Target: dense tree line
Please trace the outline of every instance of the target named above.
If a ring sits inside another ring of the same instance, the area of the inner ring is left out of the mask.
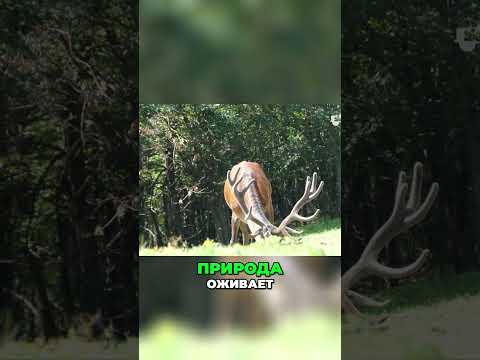
[[[457,27],[478,24],[478,2],[428,2],[406,1],[399,8],[394,1],[370,3],[362,2],[343,2],[342,53],[342,110],[344,119],[342,129],[342,260],[345,268],[349,267],[359,256],[371,235],[386,221],[392,210],[397,174],[402,169],[411,174],[415,160],[425,164],[425,192],[433,181],[439,181],[440,192],[433,209],[422,224],[394,240],[381,259],[392,265],[403,265],[413,260],[422,248],[432,249],[432,264],[438,269],[459,272],[469,271],[480,268],[480,229],[478,220],[480,205],[480,169],[477,155],[480,151],[479,124],[479,49],[469,53],[463,51],[455,40]]]
[[[220,0],[180,2],[176,0],[143,0],[140,7],[140,98],[142,103],[261,103],[265,104],[312,103],[340,103],[340,2],[336,0],[316,2],[305,0],[290,1],[286,0],[269,1],[257,0],[231,3]]]
[[[40,1],[2,2],[0,58],[1,79],[0,102],[2,108],[0,126],[1,167],[0,266],[0,331],[9,333],[16,339],[50,338],[65,335],[80,322],[91,319],[98,330],[111,324],[115,335],[121,338],[138,333],[137,319],[138,249],[136,199],[138,184],[138,70],[137,11],[134,3],[115,1],[88,1],[77,4],[62,1],[46,6]]]
[[[278,222],[280,217],[286,216],[303,192],[306,177],[316,171],[326,184],[323,193],[313,205],[319,207],[323,216],[340,216],[340,106],[331,105],[140,105],[140,189],[141,195],[140,232],[145,246],[159,246],[178,241],[191,245],[200,243],[209,237],[225,244],[230,236],[230,213],[223,198],[223,187],[227,171],[242,159],[261,163],[272,184],[274,211]]]

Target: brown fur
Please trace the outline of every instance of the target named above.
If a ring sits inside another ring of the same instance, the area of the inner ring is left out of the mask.
[[[243,161],[232,168],[231,174],[236,174],[239,170],[239,177],[245,174],[245,177],[239,185],[244,188],[249,177],[255,178],[255,184],[250,188],[258,195],[263,213],[268,220],[273,224],[274,218],[272,200],[271,196],[272,192],[271,184],[266,175],[261,165],[259,163]],[[238,229],[239,227],[242,232],[244,237],[244,244],[246,238],[250,239],[248,227],[243,221],[244,215],[227,180],[225,181],[224,188],[224,195],[226,203],[232,211],[232,236],[231,243],[235,242]]]

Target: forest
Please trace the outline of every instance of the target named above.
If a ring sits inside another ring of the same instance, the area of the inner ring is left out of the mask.
[[[437,203],[421,231],[415,234],[415,243],[432,249],[436,255],[433,260],[437,266],[460,272],[478,269],[480,262],[480,230],[477,219],[480,207],[480,170],[476,155],[480,151],[478,114],[479,108],[478,91],[478,53],[465,54],[451,37],[452,27],[449,23],[458,24],[466,14],[455,14],[455,9],[442,6],[431,7],[415,6],[413,2],[399,11],[392,10],[386,5],[372,7],[365,13],[346,10],[346,20],[356,23],[362,18],[364,26],[343,28],[343,36],[351,40],[343,44],[343,89],[342,110],[344,118],[342,129],[342,159],[343,231],[347,240],[343,244],[346,264],[357,258],[364,242],[381,225],[393,206],[394,187],[399,170],[411,171],[415,161],[422,161],[426,167],[425,189],[434,181],[440,182],[441,190]],[[407,247],[394,242],[388,253],[391,262],[398,263],[417,251],[415,246]],[[363,36],[373,40],[368,42],[354,41]],[[382,13],[388,9],[387,18],[380,19]],[[429,23],[429,30],[422,30],[425,23]],[[415,38],[408,38],[411,33],[416,33]],[[382,55],[377,54],[382,47]]]
[[[145,247],[174,246],[189,246],[202,244],[206,239],[212,239],[219,243],[227,244],[230,237],[230,212],[223,197],[223,188],[227,172],[234,165],[243,160],[258,162],[262,165],[272,185],[272,200],[276,219],[286,215],[304,191],[306,177],[316,172],[326,185],[315,203],[307,205],[304,211],[308,214],[313,213],[312,206],[318,207],[323,218],[338,218],[340,214],[341,189],[340,184],[341,168],[340,145],[340,107],[336,105],[140,105],[140,192],[141,196],[140,215],[140,244]]]
[[[430,249],[430,257],[423,268],[408,278],[387,280],[374,276],[357,284],[364,293],[392,300],[387,307],[393,317],[381,333],[372,334],[367,325],[342,326],[342,353],[348,358],[369,359],[373,356],[404,359],[411,358],[466,358],[464,354],[478,358],[478,343],[468,334],[475,326],[480,290],[480,163],[477,156],[480,152],[479,49],[469,52],[464,51],[456,40],[457,28],[479,24],[478,2],[446,1],[406,1],[401,4],[391,1],[373,3],[364,2],[342,2],[342,182],[342,270],[346,271],[357,261],[372,235],[386,222],[392,212],[399,171],[406,171],[409,182],[412,177],[414,163],[420,161],[424,164],[423,198],[433,182],[438,182],[440,190],[432,208],[423,221],[408,231],[395,237],[380,255],[380,263],[398,268],[412,263],[424,249]]]
[[[0,102],[2,109],[0,125],[1,168],[0,181],[1,196],[0,237],[0,331],[2,340],[29,341],[68,337],[72,340],[105,339],[107,327],[113,339],[125,340],[138,335],[138,301],[136,288],[138,283],[138,245],[136,199],[138,184],[138,10],[133,4],[115,1],[89,1],[76,4],[60,1],[47,7],[36,1],[17,2],[11,1],[2,2],[0,58],[1,79]],[[8,353],[27,356],[10,348]],[[39,348],[31,348],[37,358]]]
[[[478,349],[475,330],[480,290],[480,163],[476,155],[480,153],[480,50],[464,51],[456,38],[458,28],[480,24],[478,1],[342,2],[342,30],[326,42],[321,35],[337,31],[339,8],[318,1],[313,9],[310,1],[286,2],[273,12],[271,2],[249,1],[230,10],[207,7],[201,15],[186,2],[177,9],[171,4],[154,8],[148,26],[165,31],[165,38],[142,37],[148,47],[139,57],[138,3],[119,1],[50,2],[6,0],[2,2],[0,57],[1,80],[0,159],[1,232],[0,279],[0,338],[20,342],[74,335],[105,340],[105,327],[119,340],[138,336],[138,243],[144,248],[199,245],[207,239],[219,244],[228,242],[230,216],[221,194],[226,171],[243,159],[261,162],[272,183],[276,219],[285,215],[302,192],[306,176],[317,170],[326,185],[321,195],[305,212],[320,208],[320,219],[341,217],[343,272],[358,260],[372,235],[384,224],[392,210],[398,171],[405,170],[410,180],[415,161],[424,163],[424,192],[436,181],[441,189],[427,217],[412,230],[396,237],[380,256],[381,263],[399,267],[412,262],[424,248],[432,252],[424,269],[406,280],[365,279],[357,286],[366,293],[393,299],[386,309],[392,312],[391,321],[377,332],[364,323],[342,326],[344,354],[360,359],[360,351],[384,351],[384,358],[409,350],[399,339],[407,339],[420,348],[432,339],[441,355],[453,344],[459,352]],[[138,105],[139,89],[159,103],[205,102],[218,103],[319,103],[318,97],[338,100],[340,68],[326,54],[338,55],[339,35],[342,39],[342,104],[338,105]],[[255,26],[244,25],[243,19],[256,14]],[[142,72],[143,84],[139,84],[138,64],[151,71]],[[223,19],[221,28],[204,26]],[[249,35],[236,43],[235,34]]]
[[[142,0],[140,7],[140,47],[139,90],[141,103],[177,104],[186,103],[206,104],[219,103],[231,104],[246,103],[254,104],[329,103],[339,104],[340,100],[340,22],[341,18],[340,1],[336,0],[313,1],[309,0],[278,0],[274,1],[252,0],[231,3],[220,0],[200,0],[188,1],[166,0]]]

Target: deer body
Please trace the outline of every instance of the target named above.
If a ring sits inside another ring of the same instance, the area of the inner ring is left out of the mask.
[[[239,185],[244,188],[251,179],[255,180],[245,193],[244,197],[247,207],[252,209],[252,214],[257,218],[273,223],[274,219],[271,194],[272,190],[270,182],[266,176],[261,165],[254,162],[243,161],[232,168],[234,174],[238,172],[242,179]],[[244,244],[253,238],[250,234],[249,229],[253,232],[258,231],[261,227],[255,222],[246,218],[246,214],[242,211],[242,208],[227,180],[224,186],[224,195],[226,203],[232,212],[231,223],[231,230],[232,232],[230,244],[236,243],[239,229],[242,231]]]
[[[282,222],[277,228],[273,223],[274,219],[272,200],[271,196],[272,190],[270,182],[266,176],[261,165],[257,163],[253,162],[242,161],[227,172],[227,179],[224,186],[224,195],[226,203],[232,211],[231,224],[231,236],[230,245],[237,241],[238,230],[241,229],[243,236],[243,243],[245,244],[253,238],[269,236],[273,234],[282,236],[290,234],[288,232],[299,233],[286,225],[296,220],[303,221],[309,221],[315,218],[318,214],[318,210],[310,217],[299,216],[298,212],[303,206],[317,197],[323,188],[323,181],[316,187],[317,177],[315,172],[311,180],[307,176],[305,191],[302,197],[295,205],[291,212]]]

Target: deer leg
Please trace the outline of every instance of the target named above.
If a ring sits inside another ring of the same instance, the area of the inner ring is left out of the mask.
[[[242,222],[240,224],[240,228],[242,233],[243,245],[246,245],[250,243],[252,238],[247,224],[246,224]]]
[[[230,245],[233,245],[236,241],[237,243],[237,237],[240,224],[240,219],[236,216],[234,212],[232,212],[231,223],[231,236]]]

